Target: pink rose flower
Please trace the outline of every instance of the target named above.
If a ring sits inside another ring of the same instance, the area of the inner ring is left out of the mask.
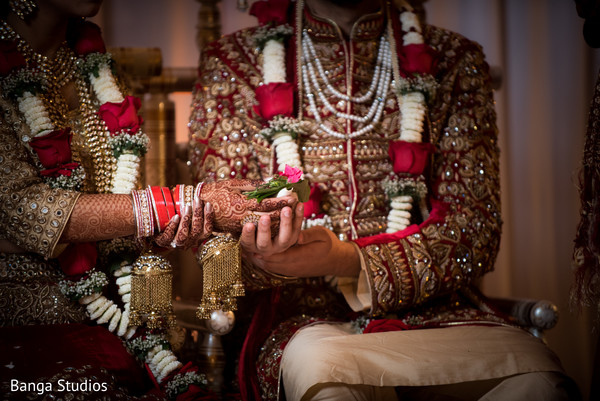
[[[297,183],[301,178],[302,180],[302,170],[292,167],[288,165],[285,165],[284,170],[284,171],[281,175],[287,178],[288,183]]]

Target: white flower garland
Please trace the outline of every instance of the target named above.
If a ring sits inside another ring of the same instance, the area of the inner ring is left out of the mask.
[[[87,278],[75,282],[64,280],[59,281],[59,288],[64,295],[70,298],[78,300],[92,295],[108,284],[108,281],[105,273],[96,271],[92,269],[88,274]]]
[[[427,108],[425,104],[425,97],[423,93],[419,92],[410,92],[405,94],[401,95],[402,103],[400,104],[401,118],[401,129],[400,140],[417,143],[422,141],[422,135],[424,124],[424,118]]]
[[[282,82],[286,82],[285,57],[285,51],[284,44],[278,40],[271,39],[265,43],[263,51],[263,78],[264,84]]]
[[[121,153],[117,155],[117,162],[116,171],[114,175],[111,192],[117,194],[128,194],[135,188],[139,177],[141,158],[134,153],[128,150],[120,150],[125,148],[125,144],[134,141],[141,145],[145,148],[148,144],[148,139],[146,135],[139,132],[134,135],[129,135],[123,132],[119,134],[110,137],[109,142],[115,151]],[[120,103],[124,101],[124,97],[119,89],[111,70],[109,57],[101,57],[93,58],[88,62],[92,64],[97,63],[96,69],[87,73],[93,89],[101,104],[110,103]]]
[[[268,122],[269,127],[264,129],[260,132],[265,138],[269,139],[274,146],[277,157],[278,171],[283,172],[286,164],[292,167],[302,168],[296,138],[301,130],[301,125],[297,120],[289,117],[276,116]],[[278,83],[282,83],[286,82],[286,77],[285,48],[281,37],[292,33],[291,28],[287,25],[281,25],[265,31],[260,29],[255,40],[265,42],[262,48],[263,58],[263,84]]]
[[[23,68],[13,72],[7,77],[2,80],[2,89],[7,95],[16,97],[19,111],[23,114],[32,136],[42,136],[52,131],[54,127],[50,119],[47,111],[42,101],[37,93],[48,86],[48,82],[37,74],[35,70]],[[28,142],[31,137],[25,136],[24,140]]]
[[[23,115],[32,137],[42,137],[56,129],[42,100],[37,94],[39,90],[48,86],[36,76],[35,71],[21,69],[3,81],[3,90],[8,93],[16,93],[18,108]],[[138,155],[145,153],[150,139],[143,133],[139,131],[133,135],[123,132],[109,138],[109,142],[117,156],[117,167],[113,178],[112,193],[129,194],[135,187],[138,179],[141,159]],[[87,76],[100,103],[119,103],[124,101],[124,97],[119,89],[110,67],[111,59],[109,54],[93,53],[78,62],[82,71]],[[82,168],[70,176],[52,177],[44,179],[49,185],[66,189],[78,189],[86,178]],[[27,142],[32,138],[26,135],[22,138]]]
[[[412,178],[400,178],[393,173],[390,177],[386,177],[381,183],[390,199],[390,211],[388,215],[386,233],[393,233],[404,229],[411,224],[413,204],[414,199],[424,199],[427,193],[427,187],[422,176],[416,179]],[[421,203],[419,205],[421,214],[424,215],[428,212]]]
[[[42,137],[54,131],[55,127],[43,102],[38,93],[42,90],[47,87],[47,82],[39,77],[35,70],[27,69],[22,68],[2,80],[2,89],[9,96],[15,96],[18,108],[25,120],[27,126],[29,127],[30,135],[24,134],[21,139],[27,144],[33,138]],[[54,188],[60,188],[72,190],[79,190],[85,178],[85,171],[82,166],[79,166],[72,171],[70,176],[62,175],[55,177],[44,177],[44,181],[50,186]]]
[[[294,118],[281,116],[276,116],[267,122],[269,126],[261,130],[260,134],[272,143],[275,149],[276,159],[279,172],[283,172],[286,165],[303,170],[303,166],[298,149],[297,136],[305,133],[301,122]],[[271,32],[290,34],[292,29],[283,24],[278,32],[279,27],[271,28],[268,34],[260,33],[261,37],[256,40],[265,40],[263,48],[263,80],[264,84],[282,82],[286,82],[285,48],[279,36]],[[306,229],[315,226],[323,226],[332,230],[333,225],[330,217],[326,215],[322,218],[311,217],[303,219],[302,228]],[[282,190],[276,196],[285,196],[290,194],[286,190]]]
[[[129,310],[131,274],[131,266],[123,266],[114,272],[114,275],[117,279],[118,292],[121,297],[124,304],[124,309],[122,310],[111,300],[101,294],[108,281],[104,273],[92,270],[88,277],[82,279],[75,283],[68,280],[60,280],[59,287],[66,296],[79,301],[79,303],[86,306],[86,310],[91,319],[96,321],[97,324],[102,324],[109,323],[108,330],[115,333],[119,336],[128,339],[135,333],[137,327],[129,327]]]
[[[86,306],[91,319],[96,320],[98,324],[109,323],[108,329],[112,332],[117,330],[116,334],[128,340],[137,332],[137,326],[129,326],[131,290],[131,265],[125,265],[114,272],[119,293],[124,304],[123,311],[111,300],[98,293],[79,301]],[[133,135],[122,132],[117,135],[109,137],[109,143],[117,155],[117,168],[113,180],[111,193],[120,194],[129,194],[136,186],[139,176],[141,158],[135,153],[144,153],[149,141],[148,136],[138,131]],[[88,75],[93,89],[101,103],[119,103],[124,101],[124,97],[120,91],[110,68],[109,59],[101,55],[96,58],[92,57],[89,63],[97,68],[97,74],[94,68]],[[149,352],[145,360],[154,376],[159,383],[171,373],[182,366],[172,351],[161,347],[161,352]]]
[[[99,66],[98,71],[98,75],[92,72],[89,72],[88,76],[94,90],[101,104],[108,103],[118,103],[123,102],[124,98],[119,89],[113,75],[110,67],[106,60],[103,60]]]
[[[286,165],[301,169],[302,165],[299,154],[296,139],[299,134],[303,133],[303,129],[301,124],[297,119],[281,116],[276,116],[268,121],[269,126],[260,131],[260,134],[272,143],[275,147],[275,152],[277,157],[278,169],[282,173]]]
[[[137,182],[137,177],[139,165],[141,161],[141,158],[133,154],[125,153],[118,157],[117,170],[113,182],[112,192],[116,194],[129,194],[135,186]]]
[[[47,110],[39,96],[27,91],[17,99],[19,110],[23,115],[33,137],[42,137],[54,131],[55,128],[51,121]],[[79,190],[86,177],[84,168],[81,165],[72,171],[70,176],[63,175],[59,175],[55,177],[44,177],[44,181],[50,186],[54,188],[60,188],[70,190]],[[28,140],[32,138],[27,137],[23,139]]]
[[[399,77],[396,82],[395,90],[400,94],[399,98],[400,102],[399,106],[401,115],[399,140],[408,142],[421,143],[427,109],[427,96],[433,97],[435,90],[435,81],[432,77],[424,78],[420,76],[416,78],[409,78]],[[403,230],[411,224],[411,211],[413,207],[414,197],[403,194],[390,196],[390,211],[387,218],[387,226],[386,233],[392,233]],[[421,26],[418,18],[405,3],[405,11],[400,13],[401,28],[404,33],[402,37],[403,46],[414,44],[420,45],[424,43]],[[396,180],[382,183],[388,194],[392,188],[399,185],[404,186],[396,176]],[[421,212],[426,219],[427,209],[420,205]],[[408,190],[413,192],[418,184],[426,184],[414,182],[415,187]],[[421,194],[418,198],[423,201],[425,194]],[[397,188],[396,194],[403,191]],[[416,192],[422,192],[422,186],[421,190]]]
[[[109,330],[113,331],[118,328],[117,335],[129,339],[137,332],[137,326],[129,326],[131,279],[131,266],[127,265],[115,271],[118,292],[124,304],[123,310],[103,295],[99,295],[97,300],[86,305],[91,319],[97,319],[98,324],[109,323]],[[129,194],[136,186],[139,176],[141,158],[130,149],[145,149],[149,142],[148,136],[138,131],[134,136],[122,131],[119,135],[109,137],[109,143],[117,155],[117,168],[113,180],[111,193],[122,194]],[[89,73],[91,85],[101,103],[118,103],[123,102],[124,98],[119,89],[113,75],[109,64],[106,59],[100,59],[97,76],[93,71]],[[154,376],[159,383],[171,373],[182,366],[172,351],[161,347],[161,352],[149,352],[145,360]]]
[[[144,336],[133,339],[127,342],[126,346],[129,350],[133,354],[147,365],[155,378],[160,383],[173,372],[183,366],[171,350],[169,342],[163,334],[155,334],[151,333]],[[173,383],[170,381],[167,388]]]
[[[68,190],[74,190],[76,191],[81,189],[81,185],[85,179],[86,175],[84,168],[81,165],[71,171],[71,176],[61,175],[54,177],[43,177],[44,181],[51,187],[56,188],[60,188]]]
[[[89,280],[82,280],[80,284],[74,286],[77,292],[84,296],[78,301],[85,306],[90,318],[98,324],[108,324],[108,330],[129,341],[136,333],[138,326],[129,326],[131,290],[131,274],[132,266],[124,265],[114,272],[119,294],[124,305],[122,310],[111,300],[104,296],[98,288],[98,283],[109,283],[103,273],[95,272],[100,277],[104,276],[104,280],[94,279],[92,284]],[[145,349],[150,351],[143,353],[143,362],[147,364],[156,380],[160,383],[173,372],[183,366],[168,346],[168,342],[164,336],[154,334],[145,339],[141,338],[132,339],[127,345],[130,349]],[[64,280],[61,285],[66,285]],[[90,289],[96,290],[91,293]]]
[[[161,383],[169,374],[183,366],[181,362],[179,362],[173,352],[169,349],[164,349],[164,347],[157,345],[149,351],[144,361],[149,367],[152,373],[158,382]]]
[[[271,26],[264,25],[257,28],[253,36],[255,46],[262,50],[265,46],[267,42],[272,40],[275,41],[283,42],[285,38],[293,34],[293,29],[290,25],[286,23],[281,25]]]
[[[23,114],[33,136],[38,137],[43,136],[53,131],[54,127],[50,119],[47,111],[41,99],[37,96],[28,91],[18,98],[19,111]]]

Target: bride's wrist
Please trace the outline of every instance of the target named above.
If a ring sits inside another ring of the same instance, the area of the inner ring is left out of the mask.
[[[131,191],[132,202],[134,211],[136,230],[136,237],[140,238],[149,237],[162,232],[170,221],[176,215],[182,216],[186,210],[193,207],[195,198],[200,197],[203,184],[201,183],[195,187],[191,185],[177,185],[172,189],[167,187],[153,186],[149,186],[144,189]],[[201,201],[197,204],[203,204]]]

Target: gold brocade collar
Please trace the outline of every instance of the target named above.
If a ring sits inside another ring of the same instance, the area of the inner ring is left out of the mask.
[[[340,28],[333,20],[317,16],[311,11],[309,6],[304,1],[303,16],[303,26],[315,40],[324,42],[346,40],[344,37]],[[386,25],[385,6],[378,11],[371,14],[366,14],[362,16],[357,20],[352,28],[351,41],[367,41],[379,38],[385,29]]]

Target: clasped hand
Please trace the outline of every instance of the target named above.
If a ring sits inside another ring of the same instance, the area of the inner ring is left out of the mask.
[[[333,232],[323,227],[315,227],[302,231],[303,205],[294,197],[268,198],[258,202],[254,199],[248,199],[244,193],[253,190],[263,182],[250,180],[228,180],[204,184],[199,196],[193,200],[193,206],[188,206],[181,215],[174,216],[161,234],[155,237],[156,244],[163,247],[191,248],[196,246],[211,235],[213,231],[240,234],[240,241],[244,257],[254,265],[266,271],[287,276],[310,277],[329,275],[344,276],[357,276],[360,269],[360,261],[357,249],[352,243],[339,240]]]
[[[269,229],[276,233],[279,228],[280,216],[284,207],[294,207],[298,201],[293,197],[289,196],[278,198],[268,198],[259,203],[254,199],[248,199],[244,193],[254,189],[263,182],[258,180],[234,179],[204,184],[199,195],[193,199],[193,204],[186,207],[181,214],[173,217],[163,231],[153,239],[158,246],[189,249],[196,246],[211,235],[213,231],[239,234],[242,230],[242,221],[247,220],[256,221],[263,216],[269,217]]]
[[[293,214],[291,207],[284,207],[281,212],[280,227],[278,232],[272,237],[270,216],[261,217],[257,227],[253,224],[245,224],[240,239],[244,257],[257,267],[269,272],[292,277],[314,277],[332,275],[336,276],[357,277],[360,270],[360,259],[357,248],[352,243],[339,240],[335,233],[325,227],[317,226],[305,230],[301,230],[303,215],[303,205],[298,203]]]

